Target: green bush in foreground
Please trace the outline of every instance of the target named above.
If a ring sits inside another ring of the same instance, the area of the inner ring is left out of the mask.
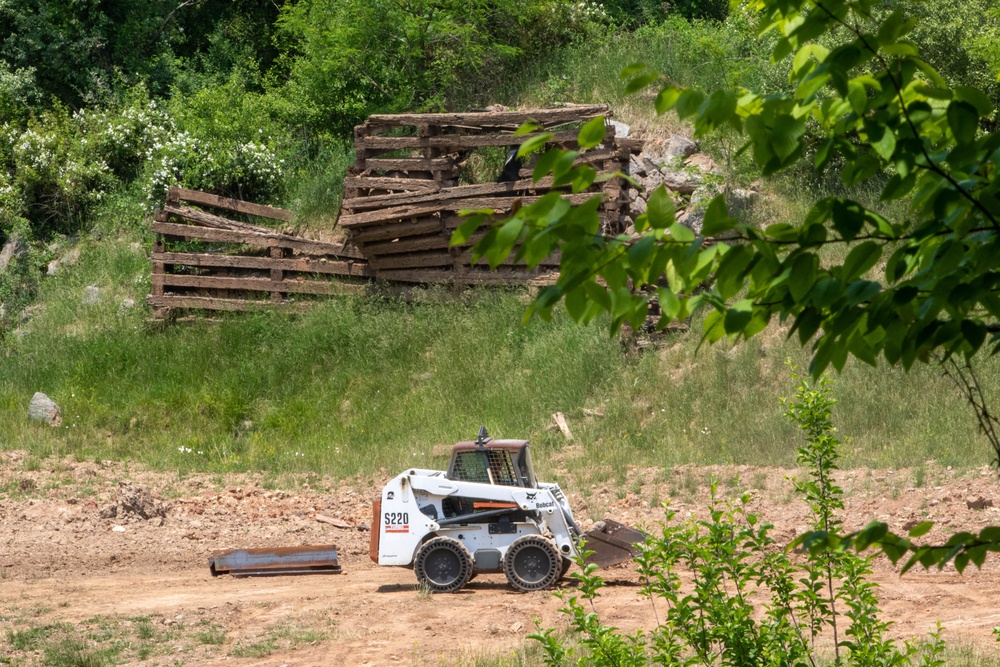
[[[800,558],[788,552],[769,535],[772,525],[747,510],[748,494],[722,507],[713,500],[709,519],[674,522],[675,513],[668,511],[661,535],[649,539],[636,563],[645,581],[643,592],[652,601],[666,601],[664,616],[650,633],[625,634],[603,624],[595,607],[603,582],[592,563],[574,575],[580,582],[579,595],[556,594],[566,601],[562,611],[569,616],[572,635],[588,650],[578,664],[599,666],[616,665],[826,665],[832,652],[835,664],[869,667],[893,665],[943,665],[944,644],[939,629],[924,641],[898,643],[886,634],[892,623],[881,619],[875,584],[869,581],[870,559],[848,551],[820,550]],[[828,380],[822,378],[813,389],[801,380],[795,399],[789,402],[786,416],[806,433],[808,443],[799,449],[798,462],[808,468],[809,478],[795,483],[798,494],[811,506],[815,531],[831,531],[839,524],[837,513],[843,509],[842,492],[832,477],[838,466],[838,445],[831,419],[833,401]],[[548,666],[562,665],[572,653],[550,628],[529,635],[543,645]]]

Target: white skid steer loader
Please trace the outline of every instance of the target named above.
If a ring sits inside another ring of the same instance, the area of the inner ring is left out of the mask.
[[[483,426],[476,440],[454,444],[448,471],[409,468],[386,484],[379,500],[374,501],[370,556],[378,565],[412,567],[419,582],[434,592],[456,592],[478,573],[503,572],[513,588],[526,593],[550,587],[564,575],[583,545],[592,553],[587,560],[604,567],[630,559],[639,553],[635,543],[644,541],[646,534],[610,520],[601,521],[586,535],[579,530],[566,497],[557,484],[536,481],[527,440],[491,440]]]

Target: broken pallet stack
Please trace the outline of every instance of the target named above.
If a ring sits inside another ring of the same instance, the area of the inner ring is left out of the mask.
[[[530,122],[553,135],[547,146],[575,149],[579,125],[594,118],[611,116],[607,105],[576,105],[555,109],[424,114],[374,115],[355,129],[356,160],[347,178],[339,225],[347,231],[348,239],[364,254],[376,279],[402,283],[446,283],[456,285],[545,283],[554,280],[559,257],[549,258],[533,270],[510,259],[492,272],[484,261],[473,265],[471,245],[450,247],[451,234],[464,220],[459,213],[462,209],[489,209],[502,216],[510,211],[516,200],[526,206],[553,190],[551,178],[533,182],[530,168],[523,166],[512,181],[475,183],[469,182],[468,165],[472,152],[484,149],[510,149],[534,135],[514,135],[522,124]],[[581,203],[597,192],[605,193],[601,214],[604,231],[614,234],[625,230],[628,207],[628,182],[615,176],[583,193],[565,195],[572,203]],[[615,126],[608,124],[603,145],[578,157],[576,163],[591,164],[601,176],[626,172],[630,150],[639,150],[637,142],[615,138]],[[470,239],[473,244],[484,232]]]

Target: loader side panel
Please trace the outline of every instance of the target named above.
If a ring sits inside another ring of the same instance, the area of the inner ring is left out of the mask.
[[[379,557],[379,545],[381,530],[381,497],[373,501],[373,517],[370,526],[370,557],[373,562],[377,564]]]

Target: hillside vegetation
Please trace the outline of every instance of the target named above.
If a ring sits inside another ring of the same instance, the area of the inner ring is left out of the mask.
[[[414,302],[352,298],[326,303],[294,318],[264,312],[152,329],[143,303],[149,287],[149,215],[172,183],[289,207],[303,229],[330,229],[335,221],[342,178],[352,158],[351,128],[371,112],[475,109],[490,104],[533,106],[567,102],[610,102],[617,116],[650,138],[684,130],[654,116],[649,98],[626,96],[617,72],[640,59],[684,83],[778,89],[788,81],[756,36],[752,16],[737,3],[531,0],[514,2],[372,1],[117,3],[113,12],[95,0],[70,5],[13,0],[0,8],[0,247],[16,250],[0,275],[0,425],[4,448],[90,459],[132,459],[165,469],[308,471],[344,476],[431,462],[435,446],[473,436],[481,423],[499,437],[531,437],[540,447],[542,469],[590,470],[591,480],[623,479],[628,465],[699,463],[794,464],[796,440],[778,399],[795,388],[785,364],[805,363],[805,355],[777,325],[759,342],[701,347],[698,317],[687,332],[667,334],[641,354],[623,345],[600,325],[582,329],[563,317],[521,325],[523,293],[472,291],[458,299],[432,292]],[[910,372],[853,366],[835,384],[846,465],[981,465],[990,459],[972,418],[950,381],[925,368]],[[955,81],[984,87],[998,101],[1000,18],[988,0],[913,3],[918,22],[915,37],[930,60]],[[767,218],[796,223],[804,193],[839,189],[839,184],[792,176],[764,184]],[[27,403],[36,390],[60,402],[65,420],[58,429],[26,421]],[[751,177],[736,136],[709,145],[736,184]],[[569,450],[562,434],[549,428],[556,411],[565,413],[574,437]],[[1000,396],[1000,376],[992,363],[981,372],[987,391]]]

